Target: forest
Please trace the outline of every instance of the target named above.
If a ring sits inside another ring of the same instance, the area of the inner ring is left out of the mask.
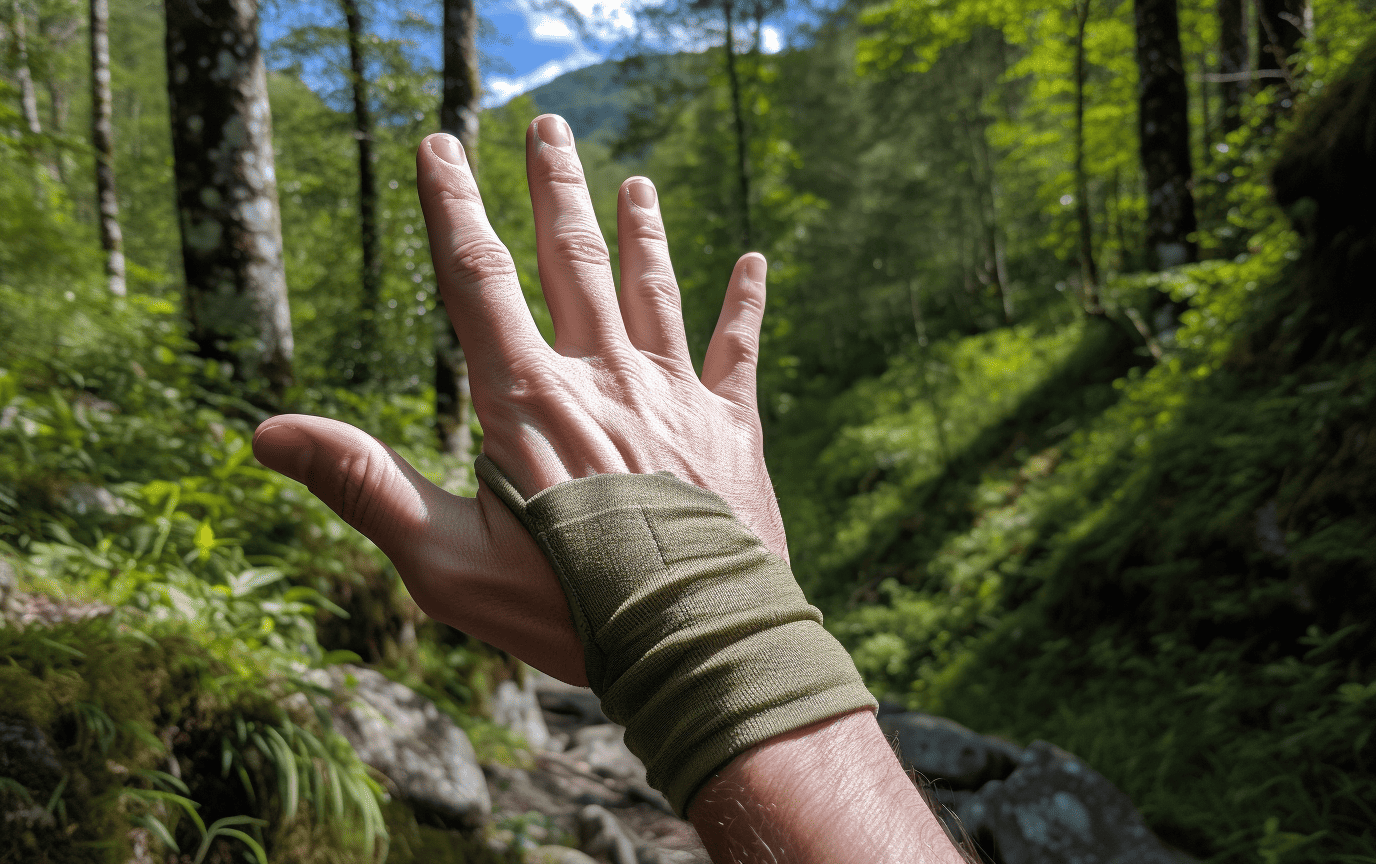
[[[524,130],[544,110],[569,119],[614,262],[617,184],[639,173],[657,184],[695,361],[701,363],[736,258],[757,249],[771,262],[757,396],[795,575],[884,705],[940,715],[1022,745],[1041,739],[1076,754],[1127,794],[1153,832],[1181,855],[1210,862],[1376,862],[1376,198],[1376,4],[1371,0],[847,0],[803,10],[784,0],[667,0],[634,9],[646,39],[502,106],[482,108],[481,6],[448,0],[433,9],[351,0],[319,5],[275,41],[262,42],[256,0],[10,0],[0,8],[0,704],[0,862],[518,861],[395,800],[318,707],[320,669],[365,667],[416,690],[465,731],[481,761],[525,765],[527,743],[492,718],[494,689],[527,673],[511,657],[425,617],[383,555],[300,486],[256,463],[249,445],[256,424],[282,411],[337,417],[379,437],[448,491],[470,495],[484,431],[467,404],[466,362],[439,300],[416,192],[415,146],[442,129],[468,147],[493,227],[510,249],[536,322],[550,341],[525,178]],[[762,50],[766,23],[790,30],[782,51]]]

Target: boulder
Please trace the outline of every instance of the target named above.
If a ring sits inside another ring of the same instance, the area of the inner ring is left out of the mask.
[[[586,853],[614,864],[637,864],[636,845],[613,814],[603,807],[596,805],[587,805],[578,813],[579,847]]]
[[[1145,825],[1128,796],[1078,758],[1041,740],[1028,746],[1014,771],[1006,779],[990,781],[961,805],[958,813],[963,827],[985,852],[993,854],[1002,864],[1180,864],[1181,858],[1167,849]]]
[[[511,680],[500,682],[491,698],[491,712],[493,721],[522,737],[532,749],[544,749],[550,744],[550,735],[535,694],[535,680],[533,675],[527,675],[522,686]]]
[[[328,686],[338,697],[332,712],[335,728],[349,741],[364,762],[385,775],[394,787],[397,796],[422,812],[430,813],[457,827],[477,827],[491,814],[491,801],[483,773],[477,762],[475,752],[464,731],[423,696],[373,670],[343,665],[315,672],[316,683]]]
[[[571,746],[565,751],[564,755],[587,765],[590,770],[603,777],[637,781],[643,785],[646,778],[646,770],[643,764],[624,744],[624,727],[613,724],[599,724],[578,729],[572,736]]]
[[[881,728],[891,741],[896,741],[900,757],[905,767],[916,771],[922,778],[939,786],[960,790],[975,790],[988,782],[1006,777],[1012,772],[1022,754],[1021,748],[1003,740],[979,734],[949,719],[918,712],[882,713],[877,720]]]
[[[549,714],[556,715],[552,720],[563,729],[574,729],[589,725],[608,724],[610,721],[602,711],[599,698],[588,689],[571,689],[559,690],[538,689],[536,695],[540,708]]]

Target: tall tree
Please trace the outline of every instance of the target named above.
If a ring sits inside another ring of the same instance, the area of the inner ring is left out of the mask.
[[[113,163],[114,158],[109,34],[109,0],[89,0],[89,33],[92,116],[92,144],[95,156],[95,173],[100,237],[105,256],[105,268],[109,290],[116,296],[124,296],[126,292],[125,262]]]
[[[474,0],[443,0],[443,79],[440,118],[441,129],[459,139],[469,159],[473,159],[477,142],[480,87],[478,55],[476,40],[478,21]],[[442,450],[455,455],[465,456],[472,450],[472,440],[468,425],[470,401],[466,360],[453,328],[446,315],[440,315],[435,327],[435,403],[437,429]]]
[[[374,126],[370,111],[363,45],[363,22],[357,0],[341,0],[346,20],[355,126],[354,135],[358,148],[359,211],[362,263],[359,321],[359,347],[354,368],[354,381],[362,382],[370,378],[373,355],[377,349],[377,330],[376,319],[381,290],[382,260],[377,219],[378,200],[373,153]]]
[[[14,0],[12,7],[13,18],[11,28],[16,78],[19,84],[21,107],[27,133],[38,136],[42,131],[32,73],[30,66],[26,23],[27,13],[23,8],[19,0]]]
[[[1225,133],[1234,131],[1241,126],[1240,110],[1250,77],[1248,65],[1247,38],[1244,9],[1245,0],[1217,0],[1216,8],[1220,30],[1219,45],[1218,81],[1220,85],[1221,125]]]
[[[1080,266],[1085,308],[1092,314],[1102,314],[1103,309],[1099,295],[1099,275],[1094,253],[1087,175],[1085,167],[1085,131],[1084,127],[1086,70],[1085,36],[1093,0],[1075,0],[1076,27],[1074,71],[1075,113],[1073,166],[1076,189],[1075,196]]]
[[[1187,87],[1180,41],[1176,0],[1134,0],[1136,55],[1139,72],[1138,95],[1138,121],[1140,156],[1146,183],[1147,211],[1146,229],[1149,259],[1159,270],[1197,260],[1197,246],[1190,236],[1197,228],[1191,185],[1192,175]]]
[[[278,401],[291,382],[293,343],[284,266],[266,77],[259,38],[257,0],[165,0],[167,61],[176,190],[186,282],[186,306],[194,340],[200,355],[231,364],[237,379],[266,378],[271,401]]]
[[[719,4],[723,17],[725,35],[724,40],[724,58],[733,115],[736,150],[736,169],[739,198],[739,213],[742,252],[749,249],[752,243],[750,173],[747,133],[736,53],[733,23],[734,15],[734,0],[720,0]]]

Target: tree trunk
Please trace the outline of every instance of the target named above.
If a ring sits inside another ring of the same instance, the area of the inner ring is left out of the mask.
[[[1191,185],[1192,175],[1188,110],[1188,95],[1179,35],[1176,0],[1134,0],[1137,59],[1139,70],[1139,144],[1147,195],[1147,239],[1149,259],[1156,269],[1164,269],[1197,260],[1197,246],[1189,237],[1197,228]]]
[[[961,129],[965,133],[970,150],[970,158],[967,162],[967,177],[973,189],[980,231],[976,244],[982,244],[985,263],[980,281],[987,286],[992,283],[999,293],[1005,324],[1013,321],[1014,309],[1006,268],[1006,259],[999,220],[998,207],[999,192],[992,158],[985,135],[983,119],[972,120],[963,110],[959,116]],[[982,103],[982,93],[976,93],[976,105]]]
[[[1243,98],[1247,89],[1250,72],[1248,65],[1247,38],[1244,10],[1245,0],[1217,0],[1217,13],[1220,27],[1219,58],[1221,117],[1221,125],[1225,134],[1237,130],[1241,124],[1240,114]]]
[[[742,252],[749,250],[753,242],[750,209],[750,181],[747,137],[741,90],[735,54],[732,6],[733,0],[723,0],[722,7],[725,25],[725,62],[732,105],[736,145],[738,192],[740,199],[740,219]]]
[[[29,62],[26,27],[26,15],[18,0],[14,0],[12,7],[14,16],[12,35],[15,43],[16,65],[16,77],[19,83],[21,107],[26,129],[29,134],[38,135],[42,133],[34,84]]]
[[[440,121],[441,129],[459,139],[472,166],[474,160],[479,128],[478,116],[480,84],[476,35],[478,25],[475,0],[444,0],[443,43],[443,81]],[[473,444],[469,426],[470,394],[466,359],[448,317],[442,314],[435,324],[435,406],[437,431],[441,448],[444,452],[465,458],[470,454]],[[443,310],[442,299],[437,298],[437,307]]]
[[[381,293],[382,261],[377,220],[377,192],[373,161],[373,124],[368,103],[366,72],[362,46],[363,26],[357,0],[342,0],[347,29],[355,126],[354,136],[358,147],[359,209],[362,264],[357,354],[352,373],[353,381],[362,383],[372,376],[372,365],[377,359],[377,317]]]
[[[1103,315],[1103,309],[1099,295],[1099,277],[1093,250],[1092,228],[1087,179],[1084,164],[1084,115],[1085,103],[1084,92],[1086,75],[1085,34],[1091,7],[1091,0],[1077,0],[1077,30],[1075,48],[1075,118],[1074,165],[1076,206],[1083,298],[1085,310],[1094,315]]]
[[[90,0],[89,34],[92,88],[92,144],[95,156],[95,173],[100,237],[105,256],[105,268],[109,289],[115,296],[126,296],[125,264],[113,165],[114,157],[108,23],[109,17],[108,0]]]
[[[279,402],[291,381],[293,343],[284,266],[266,78],[259,39],[257,0],[165,0],[168,80],[177,199],[186,282],[186,305],[194,342],[202,356],[231,364],[237,380],[266,379],[268,403]]]
[[[1304,34],[1301,28],[1305,12],[1305,0],[1254,0],[1257,14],[1257,58],[1256,65],[1259,75],[1258,84],[1260,88],[1280,87],[1276,101],[1281,109],[1287,110],[1292,106],[1295,89],[1290,60]]]

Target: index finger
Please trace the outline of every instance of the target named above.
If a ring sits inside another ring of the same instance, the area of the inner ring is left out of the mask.
[[[417,152],[417,184],[440,295],[467,357],[470,374],[476,379],[500,377],[521,359],[549,349],[535,325],[525,301],[510,253],[492,229],[461,144],[452,136],[440,133],[426,137]]]

